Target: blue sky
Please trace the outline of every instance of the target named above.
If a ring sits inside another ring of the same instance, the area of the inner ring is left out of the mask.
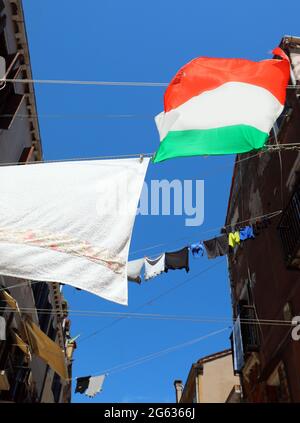
[[[267,0],[242,3],[238,1],[217,1],[211,2],[167,0],[140,1],[90,0],[23,0],[34,78],[53,79],[168,82],[180,67],[197,56],[238,57],[259,60],[270,57],[270,52],[285,34],[299,35],[299,1],[290,0],[288,10],[282,2]],[[164,88],[61,86],[37,85],[36,92],[44,154],[46,160],[136,153],[155,151],[159,141],[153,117],[162,110]],[[139,312],[199,316],[218,318],[231,317],[226,261],[223,257],[214,261],[204,258],[199,260],[191,259],[189,275],[182,271],[170,271],[140,286],[133,284],[129,285],[129,307],[123,307],[84,292],[66,287],[64,292],[71,309],[130,312],[144,305]],[[105,370],[198,337],[227,326],[227,322],[215,323],[202,323],[154,320],[125,319],[108,327],[115,319],[99,317],[79,317],[71,314],[73,335],[81,334],[74,357],[73,376],[77,377],[100,373]],[[205,183],[205,219],[202,227],[187,227],[184,222],[185,216],[137,216],[131,244],[131,252],[166,242],[164,250],[173,251],[187,243],[216,235],[218,231],[202,234],[209,229],[223,226],[225,217],[234,156],[177,159],[149,166],[146,181],[166,179],[203,179]],[[185,380],[192,363],[203,356],[229,347],[229,331],[159,358],[111,375],[106,379],[103,392],[91,400],[80,394],[73,394],[73,402],[174,402],[173,381],[178,378]],[[130,119],[94,118],[90,116],[132,114]],[[183,285],[147,305],[144,304],[177,285]],[[42,115],[72,115],[72,118],[49,118]],[[148,251],[152,256],[162,251],[162,247]],[[138,258],[139,254],[131,254],[131,258]],[[215,264],[213,269],[203,272],[210,266]],[[88,337],[97,330],[97,335]]]

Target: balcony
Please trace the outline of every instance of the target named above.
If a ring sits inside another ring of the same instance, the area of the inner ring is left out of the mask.
[[[284,257],[287,267],[293,269],[300,270],[300,186],[295,192],[292,197],[288,205],[283,213],[282,217],[278,226],[279,233],[283,249]]]

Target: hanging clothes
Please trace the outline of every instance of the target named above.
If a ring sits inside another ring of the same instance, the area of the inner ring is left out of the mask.
[[[161,255],[155,259],[145,258],[145,280],[148,280],[159,275],[160,274],[165,271],[165,254]]]
[[[93,397],[98,393],[102,391],[103,384],[105,379],[105,375],[102,375],[98,376],[89,376],[77,378],[76,385],[75,393],[79,393],[84,394],[90,397]]]
[[[240,235],[239,231],[237,231],[229,233],[228,238],[228,243],[230,247],[234,248],[235,246],[240,244]]]
[[[198,243],[194,243],[190,246],[193,257],[202,257],[204,254],[204,246],[202,242],[196,242]]]
[[[0,341],[5,341],[6,339],[6,321],[4,317],[2,316],[0,316]]]
[[[30,164],[26,166],[0,166],[0,274],[36,281],[65,283],[90,292],[104,298],[124,305],[128,305],[128,284],[126,270],[130,241],[138,203],[150,158],[126,159],[78,161]]]
[[[85,395],[90,396],[88,397],[93,397],[98,393],[102,391],[103,384],[105,379],[105,375],[101,375],[99,376],[91,377],[89,381],[89,384],[87,390],[86,389]]]
[[[188,247],[184,247],[183,249],[173,252],[169,252],[165,253],[165,272],[168,272],[169,269],[173,270],[186,269],[186,272],[189,272],[189,251]]]
[[[60,346],[56,343],[50,338],[28,317],[25,322],[26,327],[26,331],[32,352],[44,361],[63,379],[68,379],[68,370],[65,356],[63,351]]]
[[[16,331],[14,328],[11,331],[10,336],[11,334],[12,341],[15,345],[16,346],[21,349],[22,352],[26,355],[29,360],[31,360],[32,354],[31,356],[30,348],[26,340],[26,343],[22,338]]]
[[[76,386],[75,393],[79,393],[83,394],[88,388],[89,384],[89,379],[90,381],[91,376],[85,376],[87,377],[83,377],[77,378],[76,382]]]
[[[129,281],[139,283],[140,285],[141,281],[141,274],[142,270],[145,261],[143,257],[142,259],[133,260],[128,262],[127,269],[127,276]]]
[[[224,234],[209,240],[203,241],[203,243],[205,247],[208,258],[211,259],[228,254],[229,249],[228,240],[228,235]]]
[[[245,239],[255,238],[254,232],[253,231],[253,227],[250,225],[245,227],[241,229],[240,230],[239,232],[240,238],[241,241],[247,240]]]

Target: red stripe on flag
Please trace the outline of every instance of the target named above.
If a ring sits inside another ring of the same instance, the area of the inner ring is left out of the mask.
[[[179,106],[187,101],[191,98],[200,94],[205,91],[212,90],[228,82],[241,82],[259,86],[268,90],[276,97],[281,104],[285,104],[286,93],[286,89],[290,76],[290,65],[288,57],[280,48],[273,49],[273,54],[280,56],[282,60],[273,59],[256,62],[244,59],[234,59],[214,58],[200,57],[193,60],[180,69],[170,83],[164,95],[164,110],[167,112]]]

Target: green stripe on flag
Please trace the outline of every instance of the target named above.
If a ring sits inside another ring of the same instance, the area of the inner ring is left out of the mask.
[[[201,155],[219,155],[243,153],[262,148],[268,138],[268,134],[259,130],[254,127],[246,125],[236,125],[202,130],[193,130],[171,131],[168,134],[160,144],[159,148],[154,157],[153,162],[157,163],[171,158]]]

